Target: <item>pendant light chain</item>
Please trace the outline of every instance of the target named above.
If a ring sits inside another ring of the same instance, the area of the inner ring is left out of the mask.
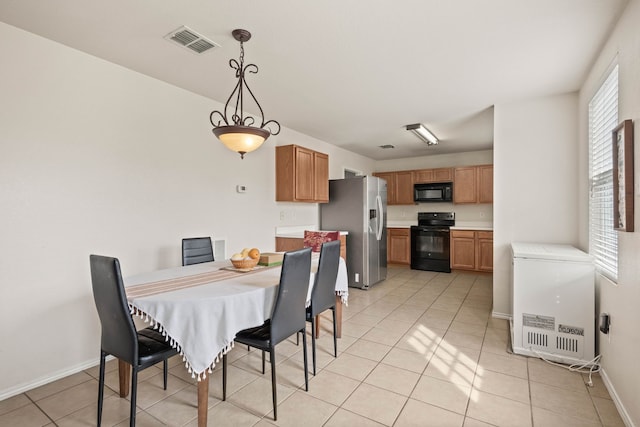
[[[240,65],[238,70],[239,74],[239,85],[238,98],[236,104],[235,112],[233,120],[234,124],[239,125],[244,125],[243,121],[244,101],[243,93],[244,91],[245,70],[244,63],[244,45],[242,40],[240,40],[240,55],[239,57]]]

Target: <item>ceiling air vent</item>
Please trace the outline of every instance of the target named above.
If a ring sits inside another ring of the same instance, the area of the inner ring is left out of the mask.
[[[219,45],[210,40],[193,30],[185,26],[183,26],[166,35],[164,38],[174,42],[185,48],[186,48],[196,53],[200,54],[209,50],[215,47],[219,47]]]

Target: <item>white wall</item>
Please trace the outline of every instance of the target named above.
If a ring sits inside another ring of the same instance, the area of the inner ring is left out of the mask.
[[[493,164],[493,150],[478,151],[450,154],[444,154],[380,161],[376,161],[375,170],[380,172],[389,171],[422,169],[489,164]],[[491,222],[493,218],[493,208],[492,204],[460,205],[449,203],[422,203],[414,205],[388,206],[388,221],[412,221],[417,222],[417,213],[424,211],[455,211],[457,221]]]
[[[609,70],[610,65],[616,61],[619,65],[619,96],[618,117],[620,122],[625,119],[634,119],[634,157],[635,171],[634,176],[635,232],[618,232],[618,282],[614,284],[597,274],[596,301],[598,312],[606,312],[611,315],[612,323],[609,335],[598,333],[598,352],[602,355],[603,377],[627,425],[640,426],[640,407],[638,401],[640,394],[640,372],[635,368],[640,352],[640,257],[640,161],[640,72],[640,32],[637,27],[640,20],[640,1],[631,1],[612,34],[599,55],[580,92],[579,104],[580,114],[580,159],[588,159],[588,104]],[[584,161],[580,170],[580,201],[581,211],[588,212],[588,163]],[[580,226],[580,241],[584,246],[588,245],[588,217],[584,216]]]
[[[516,241],[563,243],[578,245],[578,194],[578,167],[577,94],[566,94],[495,106],[494,112],[494,260],[493,315],[502,317],[511,314],[509,277],[511,264],[510,243]]]
[[[345,165],[369,173],[375,162],[285,128],[257,151],[243,159],[225,148],[213,137],[207,115],[221,104],[7,25],[0,23],[0,184],[0,359],[4,368],[0,377],[0,399],[97,363],[99,352],[99,325],[91,293],[88,258],[91,252],[119,257],[126,275],[180,264],[180,241],[184,237],[205,235],[228,239],[228,252],[250,245],[273,251],[275,226],[318,224],[318,204],[275,203],[275,145],[295,143],[330,154],[330,178],[340,178]],[[245,195],[235,192],[237,183],[248,186]],[[279,220],[282,209],[290,213],[284,221]]]

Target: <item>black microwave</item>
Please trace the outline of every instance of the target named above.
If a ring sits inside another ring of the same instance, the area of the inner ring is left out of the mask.
[[[428,183],[414,184],[414,202],[451,202],[453,199],[453,182],[445,182],[443,183]]]

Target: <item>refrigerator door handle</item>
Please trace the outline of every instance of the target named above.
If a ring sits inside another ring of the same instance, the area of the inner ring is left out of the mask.
[[[382,237],[384,220],[383,215],[384,215],[382,201],[380,195],[376,195],[376,201],[379,214],[378,217],[378,229],[376,235],[377,240],[380,241]]]

